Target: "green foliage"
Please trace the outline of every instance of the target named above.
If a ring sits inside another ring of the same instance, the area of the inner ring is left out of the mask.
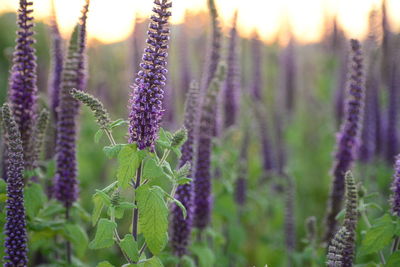
[[[104,262],[100,262],[97,266],[98,267],[114,267],[114,265],[113,265],[107,261],[102,261]]]
[[[116,223],[104,218],[101,218],[98,223],[96,234],[94,240],[90,242],[89,247],[89,248],[94,249],[98,249],[110,247],[114,244],[113,234],[115,229],[117,228],[117,224]]]
[[[121,150],[124,146],[124,144],[117,144],[113,146],[105,146],[103,149],[103,151],[109,159],[114,158],[116,158],[119,154]]]
[[[32,184],[26,187],[24,191],[25,207],[26,213],[31,219],[35,218],[39,211],[45,204],[47,200],[47,198],[43,191],[41,186],[40,185],[36,183],[32,183]]]
[[[215,262],[215,256],[213,252],[206,244],[196,243],[191,248],[192,253],[195,255],[198,260],[199,264],[200,267],[203,267],[214,266]]]
[[[384,266],[387,267],[393,267],[400,266],[400,251],[397,251],[393,253],[388,260],[386,265]]]
[[[134,144],[125,145],[121,150],[118,155],[118,165],[117,174],[118,184],[121,188],[125,188],[129,185],[129,181],[131,181],[135,175],[138,168],[141,163],[141,161],[144,157],[144,151],[137,151],[137,146]]]
[[[120,244],[119,244],[122,250],[132,261],[137,262],[139,259],[139,255],[137,242],[136,242],[131,234],[126,234],[124,238],[121,240]]]
[[[372,253],[377,252],[381,250],[390,243],[395,233],[395,226],[390,215],[387,214],[376,220],[370,229],[368,229],[362,242],[360,249],[360,254],[363,255]]]
[[[71,241],[74,250],[75,250],[78,257],[82,257],[84,256],[89,242],[88,237],[85,230],[80,226],[75,224],[66,224],[65,227],[65,234],[67,238],[67,240]]]
[[[154,186],[150,187],[149,185],[145,184],[136,189],[136,199],[138,203],[139,215],[139,222],[140,228],[143,233],[147,246],[155,256],[163,250],[168,240],[167,230],[168,232],[168,209],[164,199],[164,192],[160,187]]]

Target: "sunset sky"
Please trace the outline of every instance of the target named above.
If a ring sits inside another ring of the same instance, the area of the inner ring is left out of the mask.
[[[324,21],[326,17],[336,16],[339,22],[346,30],[350,37],[363,37],[366,33],[369,12],[372,8],[381,6],[381,0],[264,0],[215,0],[224,24],[229,22],[235,9],[239,10],[238,22],[241,35],[248,35],[257,30],[264,40],[268,41],[274,38],[283,25],[290,25],[297,39],[303,42],[317,41],[321,36]],[[151,10],[153,0],[91,0],[90,14],[88,20],[88,28],[89,38],[95,38],[102,42],[109,43],[124,40],[131,32],[134,26],[135,16],[147,17]],[[63,34],[68,34],[77,20],[84,0],[54,0],[56,7],[59,23]],[[207,0],[173,0],[172,23],[179,23],[183,21],[185,10],[192,12],[206,11]],[[387,0],[389,18],[396,29],[400,26],[400,0]],[[39,19],[46,19],[50,13],[51,0],[36,0],[34,4],[35,16]],[[6,11],[16,11],[18,0],[0,0],[0,13]],[[395,12],[399,13],[396,17]]]

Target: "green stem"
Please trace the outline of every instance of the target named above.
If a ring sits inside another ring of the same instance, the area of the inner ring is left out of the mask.
[[[166,149],[164,152],[164,153],[160,161],[159,162],[159,166],[160,166],[164,163],[171,151],[170,149]]]
[[[108,129],[103,129],[107,136],[110,141],[110,142],[114,147],[116,144],[116,143],[114,139],[110,130]]]
[[[118,245],[121,249],[121,251],[126,260],[130,263],[133,263],[130,259],[125,253],[120,246],[121,239],[120,237],[117,229],[114,229],[114,233],[115,239]],[[115,223],[115,209],[116,208],[112,207],[110,217],[111,221]]]
[[[399,236],[396,236],[394,240],[392,245],[391,252],[392,254],[396,251],[398,250],[400,238]]]

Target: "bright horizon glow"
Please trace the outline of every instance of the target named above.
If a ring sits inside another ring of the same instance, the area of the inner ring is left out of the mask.
[[[339,23],[345,30],[349,37],[362,38],[366,35],[369,13],[372,8],[380,8],[383,0],[282,0],[278,1],[258,0],[215,0],[223,25],[229,25],[235,10],[239,10],[238,21],[238,28],[242,36],[251,36],[256,30],[262,39],[267,42],[274,40],[279,32],[286,29],[291,29],[296,39],[303,43],[319,41],[323,34],[324,24],[327,18],[337,17]],[[132,32],[136,16],[140,18],[147,18],[151,12],[153,1],[149,0],[113,0],[111,4],[108,0],[91,0],[88,18],[88,31],[89,39],[95,39],[106,44],[125,40]],[[63,35],[68,36],[78,20],[84,0],[54,0],[59,24]],[[207,0],[173,0],[173,4],[171,22],[175,24],[182,23],[186,12],[201,12],[207,11]],[[39,20],[47,21],[50,13],[51,0],[34,1],[34,16]],[[387,0],[387,8],[390,21],[396,30],[400,24],[400,16],[395,16],[395,10],[400,10],[400,0]],[[1,0],[0,13],[17,11],[18,0]]]

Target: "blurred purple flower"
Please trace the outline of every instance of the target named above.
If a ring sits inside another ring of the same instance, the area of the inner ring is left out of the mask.
[[[263,55],[262,50],[263,46],[257,34],[255,34],[255,35],[252,39],[251,49],[252,57],[252,76],[251,91],[253,98],[257,101],[262,101],[263,96],[262,93],[263,89],[262,60]]]
[[[393,164],[395,157],[399,152],[399,137],[398,116],[399,108],[398,101],[400,87],[399,84],[399,74],[398,67],[397,63],[393,61],[391,68],[388,103],[387,114],[387,126],[385,134],[386,139],[384,144],[385,146],[385,159],[389,164]]]
[[[193,198],[194,196],[192,183],[182,185],[178,186],[175,197],[185,206],[187,213],[187,217],[183,218],[182,210],[175,204],[173,208],[172,231],[172,246],[175,254],[182,257],[186,252],[190,237],[192,227],[193,215]],[[182,154],[179,165],[181,167],[187,163],[190,163],[193,167],[194,159],[195,133],[198,120],[199,100],[199,85],[193,81],[188,92],[186,101],[184,125],[187,130],[187,140],[181,148]],[[187,177],[191,178],[193,177],[192,166]]]
[[[330,194],[326,224],[327,226],[326,231],[325,240],[330,240],[334,235],[337,222],[336,217],[341,208],[342,201],[344,193],[344,176],[346,171],[350,170],[354,161],[360,141],[361,126],[364,106],[364,92],[365,94],[363,71],[363,61],[360,42],[353,39],[351,42],[351,47],[350,74],[347,86],[348,93],[347,93],[345,117],[338,135],[337,136],[337,148],[336,148],[334,165],[332,170],[333,182]]]
[[[237,31],[236,27],[237,21],[237,12],[236,12],[233,19],[233,25],[230,32],[230,36],[228,53],[227,62],[227,76],[225,81],[224,94],[224,128],[227,128],[235,124],[238,110],[238,103],[237,95],[239,91],[239,82],[240,78],[239,75],[239,71],[237,45]]]
[[[397,155],[395,164],[394,168],[394,172],[392,185],[391,189],[393,193],[392,196],[391,200],[392,208],[392,213],[396,216],[400,216],[400,155]]]

